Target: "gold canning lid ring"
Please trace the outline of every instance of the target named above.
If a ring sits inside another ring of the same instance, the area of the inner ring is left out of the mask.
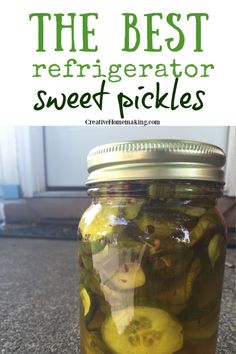
[[[165,140],[139,140],[102,145],[95,148],[90,151],[87,159],[89,176],[86,184],[91,184],[100,182],[142,180],[163,180],[167,179],[178,180],[197,180],[219,182],[224,183],[224,175],[223,168],[226,158],[223,150],[217,146],[197,141],[179,140]]]

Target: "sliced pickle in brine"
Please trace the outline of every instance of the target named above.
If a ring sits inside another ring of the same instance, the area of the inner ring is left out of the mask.
[[[152,353],[165,354],[173,354],[183,346],[182,326],[165,311],[160,309],[149,307],[137,306],[135,307],[129,307],[119,311],[115,311],[107,318],[102,327],[102,336],[107,346],[116,354],[148,354]]]
[[[106,239],[102,237],[102,238],[99,239],[94,241],[79,241],[78,244],[79,251],[80,255],[86,255],[91,256],[89,255],[97,253],[103,250],[107,243],[107,239]]]
[[[180,207],[180,211],[181,211],[186,214],[190,216],[197,217],[201,217],[206,211],[206,209],[201,207],[189,206],[183,206],[185,207]]]
[[[100,331],[102,324],[105,319],[105,316],[99,308],[95,313],[90,322],[86,326],[89,331]]]
[[[85,332],[84,344],[85,354],[110,354],[110,352],[102,340],[99,334],[95,332],[88,332],[88,330],[86,334]]]
[[[123,263],[119,268],[115,274],[113,275],[111,279],[110,279],[112,283],[116,288],[124,290],[128,289],[132,289],[143,286],[145,283],[145,275],[143,271],[141,266],[137,263]]]
[[[181,313],[181,319],[184,321],[193,321],[205,316],[210,313],[216,308],[217,304],[219,304],[221,295],[221,286],[223,274],[223,269],[221,268],[207,273],[203,271],[195,282],[193,291],[192,296],[187,308]]]
[[[138,215],[141,209],[143,204],[144,204],[144,199],[142,198],[130,198],[126,204],[124,210],[124,214],[127,219],[127,220],[131,220],[135,219]]]
[[[169,283],[168,289],[160,291],[156,296],[162,305],[169,309],[171,313],[176,314],[180,313],[186,306],[189,299],[192,293],[194,282],[198,275],[200,271],[201,267],[200,260],[196,258],[192,263],[190,268],[188,272],[185,276],[170,284]]]
[[[136,223],[137,225],[143,233],[149,236],[149,238],[154,240],[157,238],[161,240],[169,238],[176,237],[180,234],[186,229],[188,224],[192,223],[191,218],[184,214],[169,210],[165,210],[161,209],[156,213],[146,210],[145,212],[141,213],[140,217],[137,218]]]
[[[216,262],[220,256],[221,252],[221,250],[223,243],[223,236],[220,234],[215,234],[211,240],[210,241],[208,247],[208,254],[210,262],[212,266],[213,267],[214,267]]]
[[[89,323],[90,321],[93,317],[96,311],[97,307],[97,303],[96,298],[92,292],[85,288],[82,288],[80,291],[80,297],[83,309],[83,314],[85,322],[85,323]]]
[[[183,329],[184,337],[193,340],[206,339],[211,337],[216,334],[217,329],[218,325],[218,311],[213,311],[213,312],[209,314],[204,317],[199,318],[193,321],[183,322]]]
[[[199,220],[196,226],[191,230],[190,235],[190,241],[189,245],[192,246],[194,245],[202,239],[206,232],[212,230],[217,229],[217,227],[219,227],[221,231],[223,228],[217,215],[218,214],[209,213],[205,213]]]
[[[96,294],[102,294],[100,287],[100,280],[98,274],[94,271],[92,272],[87,272],[87,273],[83,280],[83,284],[86,288],[90,289]]]
[[[79,225],[79,229],[83,239],[89,241],[95,241],[103,238],[110,234],[114,234],[114,228],[117,227],[116,233],[118,230],[123,228],[122,220],[120,218],[120,209],[118,206],[97,204],[89,207],[82,217]]]
[[[185,275],[190,265],[193,258],[193,253],[192,249],[188,249],[183,252],[176,252],[168,255],[162,256],[158,256],[158,255],[151,260],[152,264],[152,268],[156,271],[158,276],[162,279],[169,279],[178,277],[183,276]]]
[[[206,208],[196,206],[179,204],[172,204],[166,206],[167,210],[171,210],[179,212],[195,218],[199,218],[200,217],[204,214],[206,213]]]

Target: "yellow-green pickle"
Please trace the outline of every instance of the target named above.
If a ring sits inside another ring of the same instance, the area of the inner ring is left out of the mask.
[[[88,190],[93,202],[82,217],[78,229],[80,278],[81,354],[215,354],[226,246],[225,228],[221,217],[216,208],[216,199],[221,196],[223,185],[223,173],[222,168],[225,162],[225,156],[222,150],[215,146],[198,142],[174,140],[147,140],[110,144],[93,149],[88,156]]]

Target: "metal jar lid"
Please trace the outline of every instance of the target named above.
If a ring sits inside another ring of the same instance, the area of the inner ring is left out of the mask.
[[[222,168],[225,163],[225,155],[223,150],[216,146],[197,141],[179,140],[167,140],[141,140],[102,145],[92,149],[88,155],[88,169],[89,175],[87,184],[112,181],[143,180],[163,180],[167,179],[176,180],[197,180],[219,182],[224,183],[224,173]]]

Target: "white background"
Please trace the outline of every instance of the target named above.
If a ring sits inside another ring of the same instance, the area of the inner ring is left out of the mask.
[[[115,94],[122,90],[132,95],[136,94],[138,85],[144,85],[147,90],[154,90],[156,78],[142,79],[127,79],[115,84],[108,83],[107,89],[114,93],[107,102],[102,112],[96,108],[85,110],[78,108],[73,110],[68,108],[61,111],[57,111],[51,108],[37,112],[33,110],[33,105],[37,102],[36,95],[38,90],[43,89],[53,96],[59,96],[63,91],[66,95],[74,92],[83,93],[87,90],[91,91],[96,90],[100,87],[101,79],[66,79],[45,77],[41,79],[32,78],[32,63],[39,63],[51,64],[56,63],[63,65],[68,58],[76,58],[79,62],[93,64],[99,57],[105,66],[114,63],[151,63],[155,64],[172,62],[173,58],[184,64],[193,63],[213,63],[215,67],[210,78],[185,78],[180,81],[179,95],[187,91],[194,93],[198,89],[202,89],[206,92],[204,108],[200,111],[195,112],[191,109],[178,109],[174,111],[162,109],[139,110],[131,109],[127,112],[126,119],[159,119],[162,125],[235,125],[235,53],[234,2],[230,0],[221,1],[205,0],[187,0],[143,1],[135,0],[112,2],[108,0],[88,0],[84,1],[66,0],[55,1],[45,0],[7,0],[1,12],[1,56],[0,60],[1,68],[1,95],[0,114],[1,124],[30,125],[84,125],[85,118],[100,119],[114,118],[119,120],[119,113],[115,98]],[[80,13],[93,12],[98,12],[99,20],[95,22],[96,26],[96,37],[94,41],[99,47],[99,51],[95,53],[84,53],[79,51],[75,53],[69,53],[68,48],[63,52],[57,53],[53,50],[55,46],[55,22],[53,18],[45,27],[45,45],[48,49],[46,53],[39,53],[35,51],[37,44],[37,26],[36,19],[29,21],[29,14],[34,12],[65,13],[74,12],[78,14],[76,22],[76,36],[78,47],[81,47],[81,22]],[[150,53],[144,52],[146,36],[144,14],[151,12],[162,12],[164,18],[170,12],[181,13],[183,18],[180,25],[186,36],[186,44],[183,50],[175,53],[167,50],[165,46],[165,39],[173,35],[174,31],[162,19],[158,25],[160,32],[158,39],[163,46],[163,51],[159,53]],[[123,44],[123,12],[132,12],[138,15],[140,28],[142,32],[142,42],[139,49],[133,53],[125,53],[121,51]],[[202,39],[204,53],[193,53],[195,37],[194,28],[194,21],[186,21],[186,14],[195,12],[208,12],[210,21],[203,20]],[[171,91],[174,79],[170,77],[161,81],[162,90]]]

